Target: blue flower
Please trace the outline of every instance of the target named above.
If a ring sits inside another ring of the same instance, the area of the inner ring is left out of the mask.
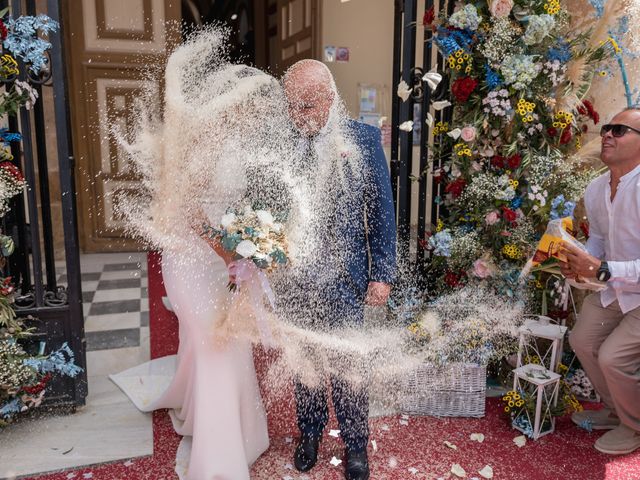
[[[576,202],[565,200],[563,193],[554,198],[551,202],[551,207],[550,218],[555,219],[567,217],[572,217],[576,206]]]
[[[445,36],[441,37],[439,36],[435,38],[435,41],[440,48],[443,53],[446,57],[453,54],[458,50],[463,49],[456,41],[456,40],[449,36]]]
[[[448,230],[442,230],[431,237],[428,242],[430,247],[432,248],[435,255],[449,257],[451,254],[450,250],[452,239],[452,237]]]
[[[486,82],[489,89],[492,90],[496,89],[502,85],[502,82],[498,73],[491,69],[490,65],[487,62],[485,65],[485,72]]]
[[[5,128],[1,128],[0,131],[0,140],[6,146],[8,146],[10,142],[16,141],[20,141],[22,138],[20,132],[16,133],[10,132]]]
[[[547,56],[547,60],[552,61],[557,60],[562,64],[566,64],[571,58],[571,53],[569,45],[565,40],[561,39],[556,44],[548,49]]]
[[[595,10],[596,12],[596,16],[597,18],[601,18],[604,12],[604,6],[605,0],[589,0],[589,1]]]
[[[581,422],[578,426],[588,431],[588,432],[592,432],[593,430],[593,421],[590,419],[585,419],[585,420]]]
[[[520,208],[523,202],[523,201],[522,197],[515,197],[511,202],[510,206],[512,209],[516,209]]]
[[[7,23],[8,34],[3,44],[4,48],[11,52],[14,56],[22,59],[25,63],[30,64],[29,68],[33,73],[38,74],[47,66],[48,60],[45,52],[51,48],[51,43],[38,37],[38,32],[45,35],[55,31],[60,27],[58,23],[47,16],[42,14],[35,17],[31,16],[22,16],[16,19],[10,19]]]

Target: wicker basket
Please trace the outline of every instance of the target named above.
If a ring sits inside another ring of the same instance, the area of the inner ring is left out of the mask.
[[[440,368],[425,364],[419,367],[408,376],[403,383],[403,393],[400,407],[404,413],[444,417],[483,417],[485,413],[486,375],[486,367],[473,364],[466,364],[456,363]]]

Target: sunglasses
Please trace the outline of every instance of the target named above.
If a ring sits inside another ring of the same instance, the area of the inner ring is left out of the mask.
[[[640,134],[640,130],[634,128],[626,125],[620,124],[606,124],[601,127],[600,134],[601,137],[605,137],[606,133],[611,132],[612,136],[618,138],[624,136],[627,132],[632,131],[636,133]]]

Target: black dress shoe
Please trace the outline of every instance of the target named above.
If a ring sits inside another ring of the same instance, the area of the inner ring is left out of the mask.
[[[294,464],[297,470],[303,472],[307,472],[316,464],[317,460],[320,437],[315,437],[303,434],[298,444],[294,454]]]
[[[370,475],[367,454],[366,450],[362,452],[346,452],[345,477],[348,480],[368,480]]]

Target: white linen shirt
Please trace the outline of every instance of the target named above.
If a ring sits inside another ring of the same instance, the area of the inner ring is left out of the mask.
[[[606,287],[600,294],[603,308],[618,300],[622,312],[626,313],[640,306],[640,165],[633,170],[621,177],[615,197],[611,202],[610,172],[605,173],[590,183],[585,192],[585,205],[590,227],[590,235],[586,245],[587,251],[592,255],[608,262],[611,275]]]

